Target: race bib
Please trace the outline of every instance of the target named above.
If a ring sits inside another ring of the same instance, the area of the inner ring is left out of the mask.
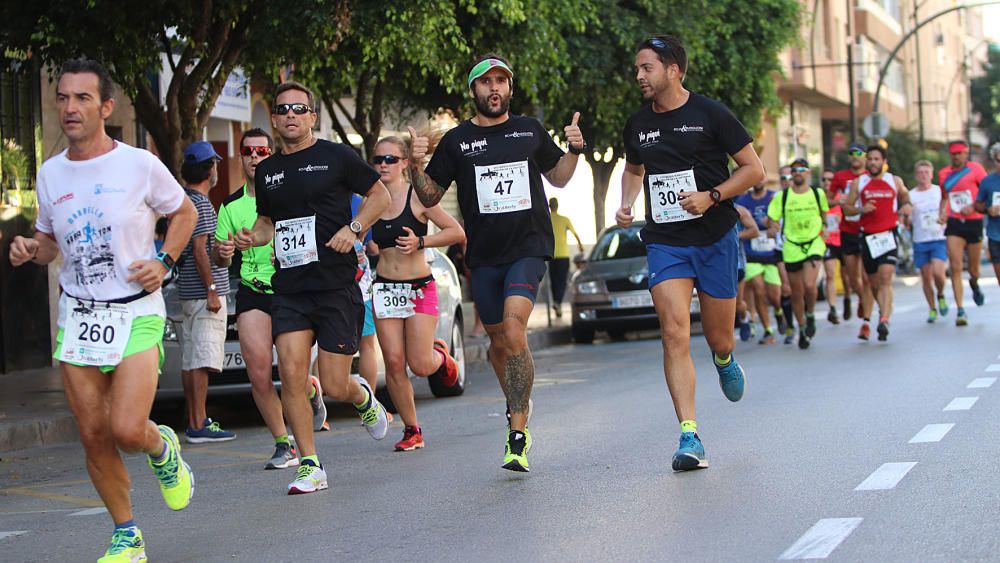
[[[282,268],[291,268],[301,266],[318,261],[318,256],[316,240],[316,220],[314,216],[278,221],[275,225],[275,255]]]
[[[922,230],[928,233],[933,233],[939,230],[942,226],[938,221],[939,216],[937,211],[928,211],[920,214],[920,223]]]
[[[411,283],[390,283],[378,282],[373,285],[373,300],[375,316],[379,319],[385,319],[396,318],[403,319],[411,317],[415,314],[415,305],[413,300],[415,292]]]
[[[993,192],[992,197],[992,206],[996,206],[1000,205],[1000,191],[996,191],[998,192]]]
[[[680,202],[679,192],[698,192],[695,180],[693,170],[685,170],[679,172],[664,174],[655,174],[648,177],[652,217],[655,223],[668,223],[686,221],[700,217],[701,215],[692,214],[683,209]]]
[[[133,316],[131,308],[128,304],[106,303],[99,303],[92,307],[85,302],[74,299],[68,299],[75,306],[69,311],[64,329],[60,361],[92,366],[117,366],[122,360],[131,331]]]
[[[869,252],[872,258],[876,259],[897,248],[894,233],[890,231],[880,233],[866,236],[865,241],[868,246]]]
[[[840,215],[829,214],[825,216],[826,222],[826,228],[827,234],[832,234],[840,232]]]
[[[530,209],[532,205],[529,176],[529,169],[527,161],[475,167],[477,193],[481,213],[488,214],[506,213]]]
[[[960,214],[962,209],[967,206],[972,205],[973,202],[971,193],[967,191],[963,191],[959,192],[950,192],[949,195],[950,206],[953,213]]]
[[[776,247],[776,240],[770,237],[765,233],[750,240],[751,251],[758,253],[762,253],[775,251]]]

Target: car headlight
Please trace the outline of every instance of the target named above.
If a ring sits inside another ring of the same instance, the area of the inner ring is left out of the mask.
[[[602,288],[600,282],[596,281],[584,281],[576,284],[576,291],[581,294],[596,294],[601,292]]]
[[[165,323],[164,328],[163,341],[178,341],[178,337],[174,323],[174,322],[168,319]]]

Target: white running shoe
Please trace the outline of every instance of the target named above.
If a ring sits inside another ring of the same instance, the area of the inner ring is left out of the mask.
[[[365,410],[358,409],[358,413],[368,432],[375,440],[383,440],[387,434],[389,424],[387,413],[384,407],[376,398],[373,391],[367,381],[360,377],[358,382],[368,393],[370,398],[368,406]]]
[[[327,476],[325,472],[322,468],[315,466],[310,463],[302,463],[299,467],[296,474],[296,479],[288,485],[288,495],[313,493],[328,488]]]
[[[310,375],[310,383],[316,391],[314,397],[310,399],[313,415],[313,428],[315,432],[323,430],[327,417],[327,408],[324,401],[322,388],[319,380],[315,375]]]

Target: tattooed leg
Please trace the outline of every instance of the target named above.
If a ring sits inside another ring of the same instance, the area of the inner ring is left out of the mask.
[[[533,307],[532,300],[518,296],[511,296],[505,302],[505,312],[503,322],[503,332],[507,354],[504,366],[502,380],[511,414],[511,429],[524,431],[527,420],[528,406],[534,378],[534,365],[527,341],[527,321]]]

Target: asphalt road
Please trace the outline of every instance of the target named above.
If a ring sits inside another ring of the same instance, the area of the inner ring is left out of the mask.
[[[284,493],[293,471],[263,471],[270,441],[262,427],[242,426],[237,441],[219,445],[185,446],[184,453],[197,478],[193,504],[178,514],[166,509],[143,457],[130,457],[136,518],[144,533],[150,558],[156,561],[291,561],[295,560],[532,561],[763,561],[828,558],[835,561],[967,561],[1000,559],[1000,479],[995,468],[1000,449],[1000,385],[994,385],[1000,366],[1000,292],[994,282],[985,286],[991,304],[969,310],[971,325],[956,329],[953,312],[941,322],[928,326],[917,287],[901,288],[889,343],[858,342],[856,320],[833,328],[822,319],[812,349],[739,343],[736,354],[751,376],[745,400],[733,405],[722,397],[703,339],[692,343],[699,376],[699,430],[712,466],[702,471],[679,474],[669,470],[678,430],[662,378],[658,338],[538,350],[530,475],[500,470],[504,436],[503,401],[491,372],[473,371],[465,397],[434,400],[421,382],[416,383],[427,448],[413,453],[394,453],[391,446],[401,433],[398,421],[384,442],[373,442],[348,410],[338,411],[332,430],[317,440],[332,485],[328,491],[292,498]],[[105,549],[112,526],[87,478],[79,445],[66,445],[19,452],[0,463],[0,560],[94,561]],[[251,410],[236,426],[254,421],[249,401],[230,404],[229,411]]]

